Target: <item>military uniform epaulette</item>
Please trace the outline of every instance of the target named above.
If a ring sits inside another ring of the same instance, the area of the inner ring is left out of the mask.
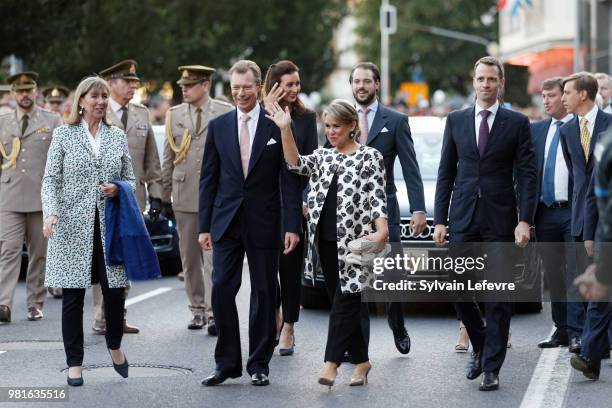
[[[130,102],[130,106],[131,105],[137,108],[143,109],[148,111],[148,108],[144,105],[140,103],[132,102]]]
[[[14,115],[14,111],[9,111],[11,112],[6,112],[2,114],[0,114],[0,120],[1,120],[12,115]]]
[[[185,105],[187,104],[183,102],[183,103],[170,107],[169,110],[175,110],[180,108],[184,106]]]
[[[215,103],[219,105],[233,108],[234,106],[230,103],[216,99],[212,99],[213,103]]]

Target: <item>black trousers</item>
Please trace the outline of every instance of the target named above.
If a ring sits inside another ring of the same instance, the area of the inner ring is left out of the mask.
[[[386,308],[388,325],[393,332],[404,327],[404,317],[402,308],[403,304],[400,302],[387,302],[385,305]],[[395,193],[388,194],[388,203],[389,211],[392,211],[391,207],[397,208],[398,219],[398,223],[394,223],[390,221],[388,226],[389,232],[389,238],[390,242],[401,242],[401,231],[399,221],[399,205],[395,197]]]
[[[505,358],[507,349],[507,343],[513,306],[509,298],[500,294],[497,298],[482,303],[484,309],[485,327],[481,310],[472,295],[468,293],[463,293],[454,305],[460,320],[464,323],[475,352],[482,352],[482,367],[485,372],[499,373]],[[488,226],[486,215],[479,201],[476,206],[471,224],[466,231],[460,233],[456,232],[450,232],[450,250],[455,252],[453,256],[460,255],[460,251],[465,251],[465,243],[493,243],[485,246],[487,257],[485,277],[489,282],[508,282],[511,274],[503,253],[507,248],[494,243],[513,242],[515,237],[511,235],[511,231],[506,235],[500,235],[500,231],[491,230]],[[452,276],[459,281],[471,278],[466,274]]]
[[[367,304],[361,301],[361,293],[341,293],[339,281],[337,242],[319,241],[318,245],[320,260],[326,283],[328,294],[332,302],[332,306],[330,314],[327,342],[324,361],[340,364],[346,351],[350,352],[352,362],[359,364],[369,360],[368,353],[369,318]]]
[[[244,208],[240,208],[221,239],[213,244],[212,305],[218,332],[218,336],[215,351],[215,359],[218,370],[235,375],[242,374],[242,364],[239,321],[235,298],[242,283],[243,260],[246,252],[248,261],[251,288],[249,316],[249,357],[247,363],[247,372],[251,375],[256,373],[269,374],[269,363],[275,347],[275,314],[279,248],[258,248],[248,238],[248,226],[243,215]]]
[[[304,262],[304,233],[300,234],[300,241],[294,250],[290,253],[286,255],[283,254],[284,249],[284,245],[281,246],[279,258],[279,283],[277,293],[277,307],[282,307],[283,321],[287,323],[294,323],[298,321],[301,301],[301,278]]]
[[[96,210],[94,225],[94,236],[92,260],[91,279],[92,284],[100,283],[102,289],[107,330],[105,335],[107,348],[115,350],[120,348],[123,332],[124,304],[125,304],[124,293],[125,288],[109,288],[105,267],[104,253],[102,245],[98,211]],[[67,364],[70,367],[82,365],[84,353],[83,312],[85,289],[75,288],[63,288],[62,313],[62,332]]]

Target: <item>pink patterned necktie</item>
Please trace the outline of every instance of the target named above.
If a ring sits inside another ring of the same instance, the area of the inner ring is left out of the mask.
[[[367,115],[370,110],[371,109],[367,108],[363,111],[360,126],[360,133],[359,142],[362,146],[366,144],[369,131],[369,127]]]
[[[247,123],[250,119],[249,115],[244,114],[241,118],[240,141],[240,153],[243,172],[245,180],[248,172],[249,158],[250,136],[249,129]]]

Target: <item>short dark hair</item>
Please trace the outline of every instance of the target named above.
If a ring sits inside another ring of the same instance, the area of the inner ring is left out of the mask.
[[[563,79],[563,87],[567,83],[573,81],[575,88],[577,92],[586,91],[587,95],[590,100],[595,100],[599,88],[597,80],[594,75],[588,72],[581,72],[575,73]]]
[[[497,67],[500,79],[504,79],[504,71],[503,64],[496,58],[492,56],[485,56],[476,61],[474,65],[474,72],[475,72],[478,66],[478,65],[483,64]]]
[[[357,69],[366,69],[371,71],[374,77],[375,82],[380,82],[380,71],[377,65],[371,62],[361,62],[355,66],[351,72],[349,79],[349,83],[352,83],[354,71]]]
[[[561,77],[551,77],[553,78],[548,78],[544,80],[541,87],[542,91],[547,90],[551,90],[557,87],[563,92],[563,78]]]

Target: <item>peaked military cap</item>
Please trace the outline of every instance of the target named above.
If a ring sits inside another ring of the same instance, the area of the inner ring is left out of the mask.
[[[129,59],[120,62],[114,65],[99,72],[99,75],[106,79],[120,78],[128,80],[135,80],[140,81],[140,78],[137,76],[136,71],[137,64],[135,60]]]
[[[12,89],[16,91],[19,90],[27,90],[31,89],[36,88],[37,84],[36,81],[39,75],[33,71],[25,71],[13,75],[7,78],[7,82],[12,85]]]
[[[215,69],[210,67],[199,65],[187,65],[183,66],[179,66],[178,69],[181,73],[181,78],[177,82],[177,84],[182,85],[189,85],[198,83],[209,79],[212,74],[216,71]]]
[[[68,88],[61,86],[51,86],[43,89],[43,95],[47,102],[63,102],[68,96],[70,92]]]

